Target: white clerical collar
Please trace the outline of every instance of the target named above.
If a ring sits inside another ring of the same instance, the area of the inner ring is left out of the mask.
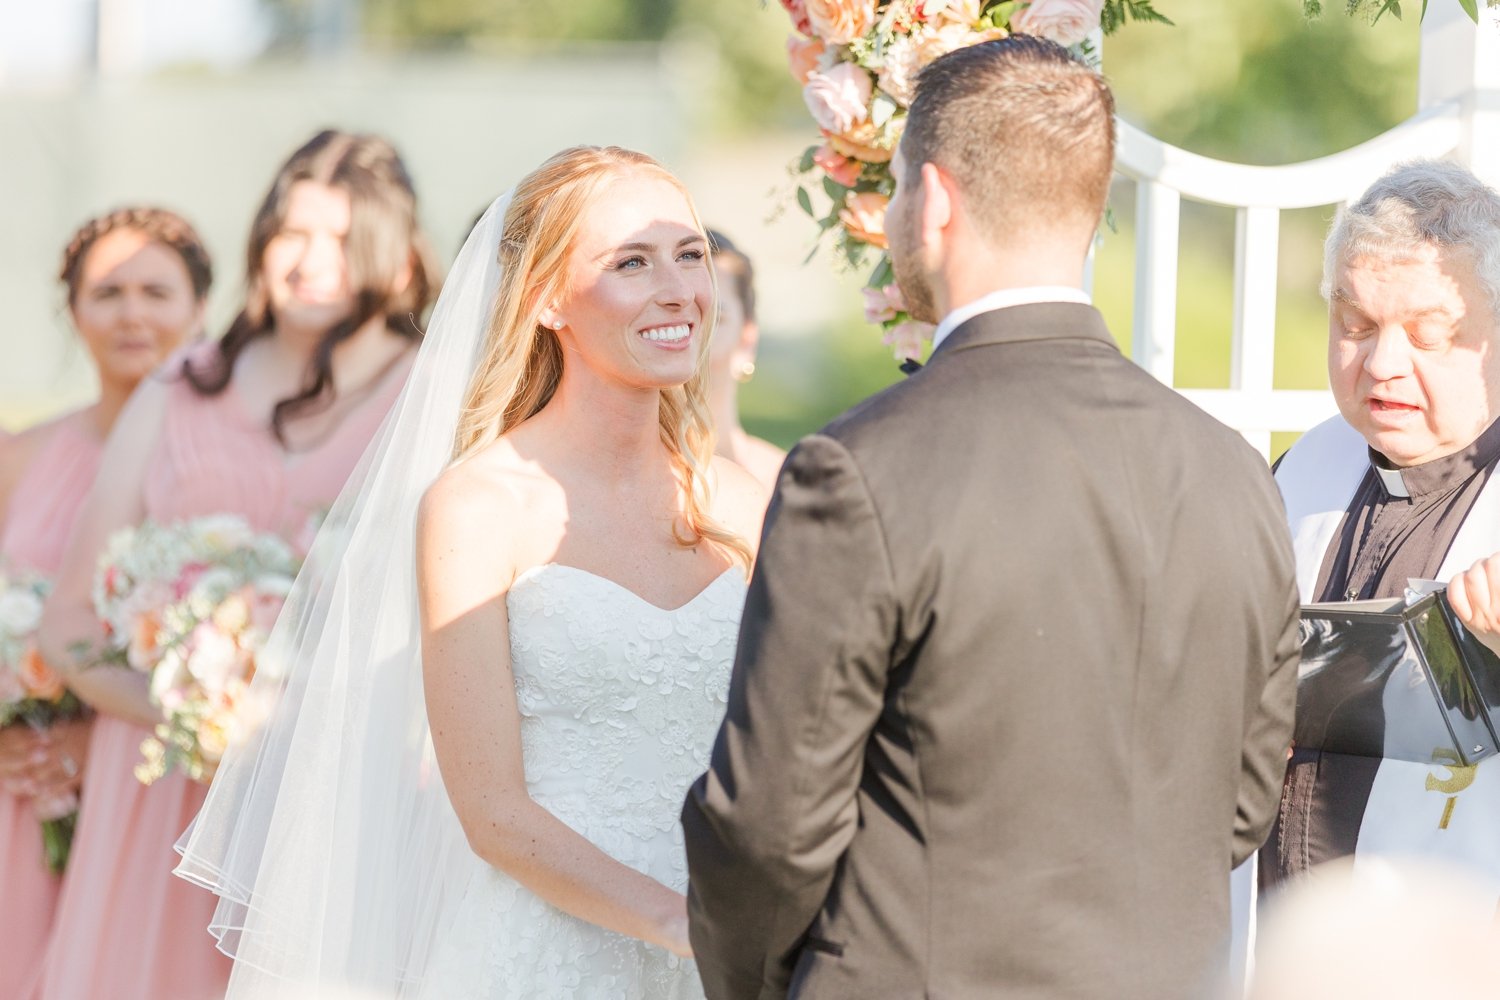
[[[1013,306],[1057,302],[1077,303],[1087,305],[1091,304],[1091,297],[1079,288],[1068,286],[1033,286],[998,290],[953,310],[944,317],[935,330],[932,339],[934,351],[946,337],[966,321],[983,313]]]

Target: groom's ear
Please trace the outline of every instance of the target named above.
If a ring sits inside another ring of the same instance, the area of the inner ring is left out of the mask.
[[[930,246],[938,245],[944,241],[944,235],[953,221],[957,204],[955,187],[951,178],[936,164],[929,162],[922,164],[920,173],[922,185],[918,223],[924,244]]]

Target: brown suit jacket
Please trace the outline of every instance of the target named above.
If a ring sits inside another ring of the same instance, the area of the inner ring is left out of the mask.
[[[1298,599],[1283,507],[1264,461],[1239,438],[1121,356],[1095,309],[1048,303],[986,312],[958,328],[926,367],[798,444],[781,473],[750,588],[726,716],[709,769],[685,802],[692,944],[712,1000],[863,998],[1195,999],[1205,995],[1228,935],[1228,872],[1262,843],[1278,801],[1294,709]]]

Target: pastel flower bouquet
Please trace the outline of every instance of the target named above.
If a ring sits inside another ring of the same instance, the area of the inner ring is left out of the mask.
[[[85,707],[41,657],[36,644],[36,633],[51,582],[37,574],[13,573],[0,569],[0,728],[23,724],[42,731],[61,721],[82,716]],[[32,802],[42,829],[45,863],[51,872],[60,874],[66,866],[79,808],[77,794],[70,792],[37,796]]]
[[[135,767],[136,777],[146,785],[176,770],[198,781],[210,781],[227,746],[241,736],[246,724],[244,708],[261,651],[301,564],[291,547],[276,535],[255,532],[236,515],[213,515],[165,525],[149,522],[113,535],[100,559],[94,586],[94,606],[109,635],[104,659],[150,676],[150,698],[164,714],[154,736],[141,744],[144,760]]]
[[[798,165],[797,204],[818,223],[819,238],[831,233],[839,254],[853,267],[861,267],[871,251],[879,255],[866,292],[867,318],[882,325],[885,342],[900,359],[917,358],[933,328],[912,318],[892,288],[883,218],[894,187],[889,164],[902,133],[920,70],[947,52],[1017,32],[1046,37],[1091,57],[1088,36],[1098,28],[1108,33],[1129,20],[1171,23],[1151,7],[1150,0],[892,0],[781,0],[797,33],[786,42],[791,72],[802,83],[804,100],[821,133],[821,141],[807,148]],[[829,200],[827,211],[816,209],[809,187],[820,187]]]

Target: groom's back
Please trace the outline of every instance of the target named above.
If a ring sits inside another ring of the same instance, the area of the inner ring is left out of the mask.
[[[843,950],[807,950],[793,978],[793,996],[1170,998],[1203,997],[1228,933],[1227,885],[1231,861],[1251,852],[1270,823],[1285,734],[1275,725],[1255,734],[1263,696],[1289,725],[1295,658],[1295,594],[1292,559],[1279,501],[1265,464],[1238,438],[1119,355],[1092,308],[1052,303],[984,314],[961,327],[925,370],[828,428],[862,474],[887,546],[902,640],[867,754],[859,794],[859,824],[812,935]],[[1243,782],[1251,815],[1239,843],[1234,838]]]

